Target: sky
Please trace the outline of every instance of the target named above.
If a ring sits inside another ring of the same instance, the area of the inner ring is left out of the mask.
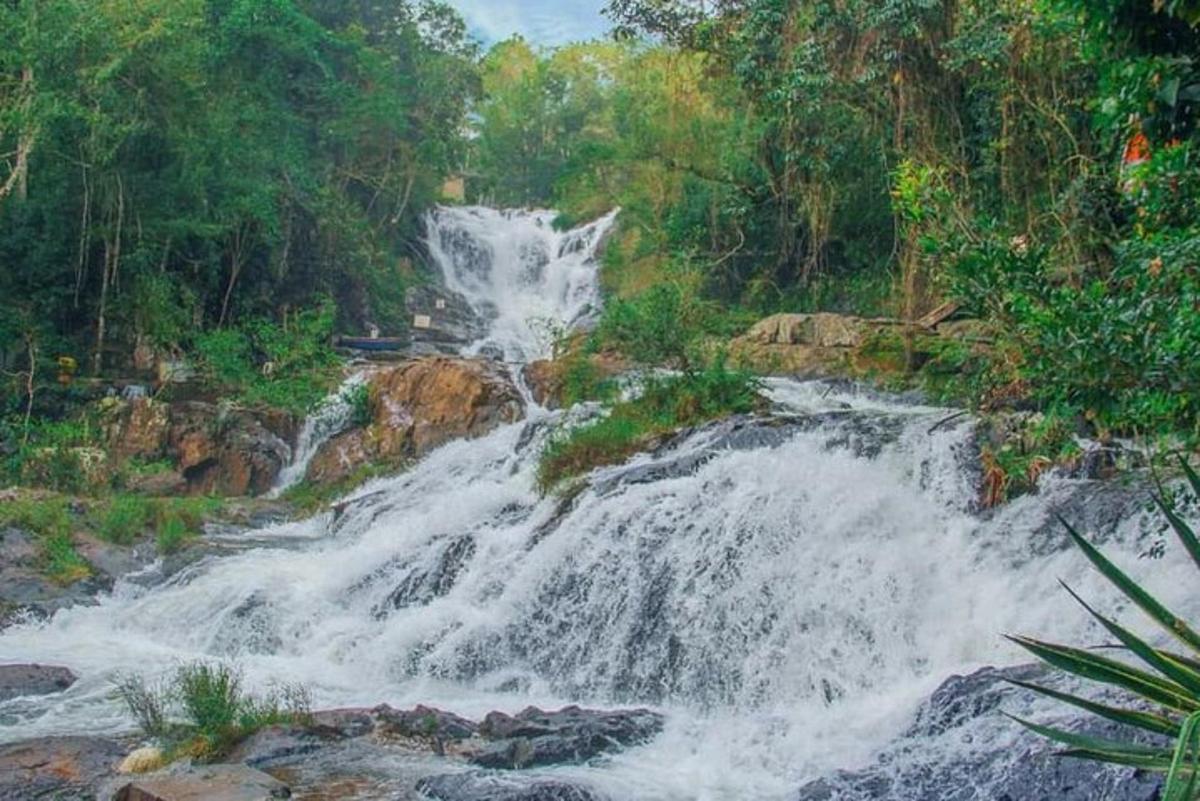
[[[514,33],[519,33],[532,42],[544,45],[556,45],[603,35],[610,26],[600,13],[606,0],[449,0],[450,4],[458,8],[465,18],[473,33],[487,45],[505,39]]]

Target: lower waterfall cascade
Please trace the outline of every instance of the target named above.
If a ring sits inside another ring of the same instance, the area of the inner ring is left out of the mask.
[[[1001,635],[1016,632],[1076,644],[1106,640],[1057,584],[1060,578],[1105,610],[1127,611],[1104,580],[1067,543],[1053,518],[1095,483],[1056,474],[1043,477],[1039,491],[986,514],[978,508],[977,425],[968,416],[831,382],[769,379],[770,414],[703,426],[621,466],[598,469],[573,500],[539,496],[534,485],[539,449],[566,414],[532,407],[527,418],[476,440],[448,443],[402,474],[372,481],[331,514],[254,531],[252,544],[232,555],[206,557],[166,577],[158,567],[128,578],[90,605],[0,631],[0,661],[65,664],[81,676],[64,695],[0,704],[0,742],[44,735],[127,732],[133,724],[111,692],[113,678],[125,672],[162,673],[197,659],[238,664],[252,690],[287,681],[310,688],[315,707],[429,704],[468,716],[534,706],[651,707],[667,714],[666,730],[654,741],[597,764],[552,769],[611,798],[649,801],[791,799],[803,782],[864,764],[908,727],[920,705],[946,678],[982,667],[1030,661]],[[598,303],[596,247],[613,218],[564,234],[552,230],[553,214],[453,208],[435,213],[432,224],[447,285],[481,308],[490,302],[491,340],[513,361],[528,360],[540,350],[534,317],[570,324]],[[1149,512],[1118,519],[1105,534],[1107,552],[1169,605],[1195,612],[1189,564],[1170,545],[1164,559],[1143,558],[1159,535]],[[977,738],[1004,744],[1016,725],[997,715],[977,727]],[[966,745],[932,739],[910,744],[916,759]],[[1020,713],[1045,719],[1062,711],[1048,703]]]

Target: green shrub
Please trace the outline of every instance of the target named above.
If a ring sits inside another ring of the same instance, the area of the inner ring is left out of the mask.
[[[1200,633],[1157,601],[1064,520],[1068,534],[1092,564],[1121,592],[1186,650],[1182,654],[1156,646],[1095,610],[1069,588],[1065,588],[1101,626],[1123,646],[1128,655],[1142,664],[1114,660],[1091,649],[1072,648],[1020,636],[1012,640],[1051,666],[1084,679],[1117,687],[1144,698],[1146,707],[1122,708],[1101,704],[1077,696],[1023,682],[1013,683],[1106,719],[1173,740],[1175,745],[1143,745],[1080,735],[1019,720],[1024,726],[1067,747],[1061,755],[1114,763],[1168,774],[1163,801],[1194,801],[1200,790]],[[1192,560],[1200,567],[1200,540],[1161,493],[1154,499]],[[1179,459],[1196,499],[1200,497],[1200,478],[1183,459]]]
[[[648,380],[638,398],[617,403],[610,408],[607,416],[597,421],[564,431],[550,440],[541,455],[538,472],[538,486],[544,493],[565,481],[600,466],[619,463],[645,447],[656,438],[682,428],[733,414],[753,412],[760,404],[757,381],[747,373],[728,369],[723,360],[719,359],[710,366],[692,373]]]
[[[0,504],[0,525],[9,525],[25,529],[37,536],[42,552],[42,570],[55,582],[68,585],[89,577],[92,572],[91,567],[76,550],[72,537],[72,516],[66,500],[59,498],[41,499],[19,499]]]
[[[121,495],[110,501],[102,515],[98,529],[99,535],[106,541],[122,545],[132,544],[143,535],[151,521],[154,510],[153,501],[135,495]]]
[[[117,693],[145,735],[165,745],[171,758],[187,756],[205,761],[219,760],[240,742],[266,726],[289,723],[305,724],[311,721],[311,701],[306,689],[286,684],[265,696],[254,696],[243,692],[241,672],[227,665],[197,662],[180,667],[165,685],[150,687],[141,676],[127,675],[119,678],[116,685]]]

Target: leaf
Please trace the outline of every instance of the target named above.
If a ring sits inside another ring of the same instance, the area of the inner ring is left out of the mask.
[[[1168,765],[1173,754],[1170,750],[1135,744],[1129,744],[1097,737],[1078,734],[1051,727],[1033,723],[1013,715],[1003,714],[1021,725],[1042,736],[1075,749],[1080,749],[1133,759],[1161,760]]]
[[[1008,680],[1010,684],[1071,705],[1117,723],[1165,735],[1173,739],[1179,736],[1181,728],[1179,723],[1163,716],[1147,712],[1123,709],[1099,703],[1077,696],[1019,680]]]
[[[1114,564],[1072,527],[1061,515],[1059,518],[1073,540],[1098,570],[1162,627],[1200,654],[1200,636],[1184,621],[1177,617]]]
[[[1008,636],[1009,640],[1029,651],[1046,663],[1089,680],[1122,687],[1168,708],[1189,714],[1200,710],[1200,703],[1177,684],[1121,663],[1084,650],[1037,641],[1030,638]]]
[[[1147,664],[1188,690],[1195,695],[1200,695],[1200,675],[1189,667],[1174,661],[1114,621],[1101,614],[1088,604],[1065,583],[1060,582],[1067,592],[1124,645]]]
[[[1171,763],[1164,790],[1163,801],[1191,801],[1195,798],[1197,781],[1200,774],[1200,712],[1190,716],[1183,725]]]

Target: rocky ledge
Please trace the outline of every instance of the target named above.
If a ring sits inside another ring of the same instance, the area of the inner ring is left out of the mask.
[[[515,422],[524,417],[524,405],[520,393],[503,364],[484,360],[429,356],[374,371],[368,379],[368,419],[326,442],[311,462],[305,478],[317,485],[335,485],[366,465],[397,463],[420,457],[453,439],[481,437],[503,424]]]
[[[105,738],[48,738],[0,747],[0,801],[71,798],[105,801],[186,801],[218,798],[224,801],[265,801],[288,797],[334,799],[411,798],[416,793],[434,801],[590,801],[599,797],[590,789],[528,771],[549,766],[586,763],[649,741],[662,730],[662,716],[649,710],[599,711],[570,707],[550,712],[531,707],[515,715],[495,711],[478,722],[427,706],[404,710],[381,706],[371,709],[343,709],[315,713],[309,726],[270,726],[239,745],[222,765],[192,765],[185,762],[144,774],[134,773],[140,768],[158,768],[162,760],[145,748],[130,752],[133,744]]]

